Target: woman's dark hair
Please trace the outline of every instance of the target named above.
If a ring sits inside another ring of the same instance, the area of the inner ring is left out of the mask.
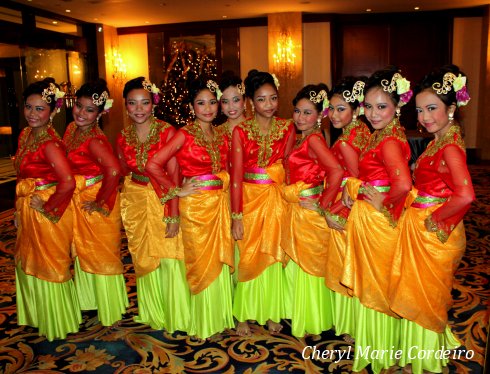
[[[54,84],[59,90],[59,86],[56,84],[54,78],[48,77],[41,81],[37,81],[30,84],[23,93],[24,104],[26,102],[28,97],[35,94],[42,96],[44,90],[49,88],[50,84]],[[51,112],[56,108],[56,101],[55,94],[54,92],[47,96],[51,99],[48,103]]]
[[[428,74],[415,86],[414,91],[415,96],[427,89],[430,89],[434,91],[433,85],[436,84],[442,88],[444,75],[447,73],[453,73],[457,78],[460,73],[463,77],[467,76],[455,65],[449,64],[434,70]],[[449,106],[457,103],[456,93],[451,83],[451,89],[446,93],[441,93],[437,95],[446,106]]]
[[[189,82],[188,89],[188,103],[192,104],[199,93],[201,91],[205,89],[209,90],[216,98],[217,94],[214,90],[214,92],[208,87],[207,82],[212,79],[203,76],[199,76]]]
[[[245,85],[245,94],[248,98],[253,99],[256,90],[263,86],[264,84],[268,84],[272,85],[277,92],[277,88],[275,84],[273,76],[269,73],[260,71],[254,69],[250,70],[247,76],[244,81]]]
[[[221,80],[219,84],[219,88],[222,92],[231,86],[236,86],[240,84],[242,84],[242,79],[233,72],[231,71],[226,71],[221,75]]]
[[[357,77],[353,76],[346,76],[339,81],[331,90],[328,95],[329,101],[334,95],[338,95],[345,100],[344,94],[346,91],[351,95],[354,88],[355,83],[359,81],[366,83],[368,78],[364,76]],[[353,110],[356,110],[360,104],[358,99],[351,101],[347,102]]]
[[[374,88],[382,88],[385,93],[390,97],[396,107],[399,103],[400,99],[400,95],[397,94],[396,85],[391,92],[383,89],[384,87],[382,82],[390,86],[393,77],[396,73],[400,73],[400,70],[395,66],[391,65],[383,69],[375,72],[367,79],[365,90],[365,97],[369,91]]]
[[[135,89],[144,89],[146,90],[144,86],[143,87],[143,83],[145,80],[145,76],[144,78],[143,76],[132,79],[125,84],[123,91],[123,98],[126,99],[130,91],[134,90]],[[149,91],[147,91],[150,96],[150,99],[152,99],[152,93]]]
[[[324,90],[328,96],[329,91],[328,86],[322,83],[315,85],[311,84],[307,85],[300,90],[292,101],[293,106],[296,106],[298,102],[302,99],[307,99],[311,101],[311,95],[310,93],[314,92],[314,96],[318,95],[321,90]],[[319,101],[321,102],[316,103],[312,101],[312,103],[320,114],[323,108],[323,100]]]
[[[100,97],[105,90],[107,93],[107,98],[109,98],[109,90],[107,86],[107,82],[103,79],[99,79],[95,81],[89,82],[84,84],[77,90],[75,95],[77,98],[86,97],[92,99],[92,100],[100,98]],[[101,104],[97,106],[99,113],[103,111],[105,104],[105,99]]]

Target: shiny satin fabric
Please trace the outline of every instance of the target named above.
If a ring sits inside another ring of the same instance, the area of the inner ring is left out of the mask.
[[[387,218],[368,203],[362,200],[357,200],[353,206],[346,225],[347,241],[343,272],[341,282],[348,287],[354,296],[358,297],[363,305],[367,307],[391,316],[396,316],[390,309],[388,298],[393,257],[400,229],[391,227]]]
[[[276,183],[268,184],[261,184],[243,183],[243,219],[244,235],[243,240],[237,241],[240,251],[240,257],[238,275],[239,282],[244,282],[255,279],[268,267],[275,263],[284,261],[284,254],[280,244],[281,240],[281,232],[282,216],[284,209],[284,202],[282,198],[280,185],[284,182],[285,173],[281,162],[277,162],[266,168],[268,176]]]
[[[55,192],[56,186],[36,191],[36,179],[32,178],[19,180],[16,187],[16,207],[18,223],[16,251],[15,255],[16,263],[20,262],[25,273],[46,281],[62,283],[72,278],[70,267],[71,263],[70,248],[73,236],[73,213],[70,205],[57,223],[53,223],[39,212],[29,206],[31,197],[35,194],[45,201]]]
[[[225,170],[216,174],[223,182],[223,189],[211,190],[201,190],[197,193],[179,199],[179,207],[181,218],[181,228],[185,253],[186,275],[191,293],[195,295],[207,288],[220,274],[224,265],[228,265],[233,272],[234,264],[234,243],[231,236],[231,224],[229,200],[229,175]]]
[[[166,225],[162,220],[164,216],[164,206],[162,206],[151,184],[143,185],[132,182],[130,177],[126,177],[123,190],[120,195],[121,201],[121,215],[128,241],[128,248],[131,255],[137,277],[150,273],[160,265],[160,259],[165,258],[184,260],[184,255],[181,232],[175,238],[165,238]]]
[[[441,243],[435,232],[428,232],[424,224],[425,218],[442,205],[438,204],[425,209],[411,207],[407,209],[399,224],[400,234],[396,248],[391,276],[390,301],[391,309],[400,316],[414,322],[427,329],[440,333],[444,332],[447,325],[447,312],[452,304],[451,292],[454,274],[465,251],[466,241],[464,226],[462,220],[453,230],[445,244]]]
[[[102,183],[100,182],[88,187],[86,185],[86,178],[80,175],[76,175],[76,189],[72,198],[74,217],[74,250],[73,257],[77,256],[82,270],[89,273],[107,275],[123,274],[123,268],[120,254],[121,242],[121,214],[119,200],[119,194],[117,194],[116,201],[113,209],[108,216],[106,216],[97,211],[90,214],[86,211],[82,210],[82,203],[86,201],[95,201],[97,194],[101,187]]]
[[[308,187],[304,183],[298,182],[297,184],[285,186],[285,198],[289,197],[282,218],[281,246],[284,250],[287,256],[295,262],[302,270],[311,275],[318,277],[323,277],[324,273],[324,265],[326,261],[325,238],[329,236],[329,229],[324,218],[318,212],[304,208],[299,205],[299,198],[290,193],[291,187],[295,188],[298,184],[305,185],[298,191],[305,191]]]

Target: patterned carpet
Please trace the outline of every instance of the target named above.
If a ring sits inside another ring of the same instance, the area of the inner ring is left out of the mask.
[[[232,331],[225,332],[221,338],[210,342],[198,342],[183,334],[175,333],[171,335],[164,331],[157,331],[133,322],[132,318],[136,311],[135,279],[131,261],[123,238],[127,286],[131,304],[125,317],[119,327],[105,328],[98,324],[95,312],[84,312],[84,320],[79,333],[70,335],[68,339],[49,342],[38,336],[36,329],[16,326],[13,252],[15,243],[15,228],[12,223],[12,210],[0,213],[0,373],[67,373],[71,372],[104,373],[132,373],[136,374],[157,373],[243,373],[247,374],[272,373],[351,373],[352,363],[351,359],[303,360],[302,355],[303,347],[316,345],[318,349],[334,349],[347,351],[353,348],[330,330],[321,335],[298,339],[291,336],[288,321],[282,334],[270,335],[262,327],[254,326],[252,338],[241,338]],[[447,373],[484,373],[483,365],[488,331],[490,293],[489,289],[490,207],[490,166],[472,166],[471,171],[476,191],[477,199],[466,219],[468,244],[466,253],[456,275],[456,280],[453,291],[454,305],[450,313],[450,321],[454,331],[464,344],[466,352],[472,350],[474,354],[471,359],[451,360]],[[399,368],[391,368],[388,373],[400,372]]]

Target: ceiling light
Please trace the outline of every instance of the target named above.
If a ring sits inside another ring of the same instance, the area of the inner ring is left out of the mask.
[[[70,9],[66,9],[65,11],[66,13],[70,13],[72,11]]]
[[[51,22],[55,25],[59,23],[57,21],[53,21]]]
[[[98,32],[102,32],[103,30],[102,26],[99,26],[98,28]]]
[[[223,15],[222,18],[226,19],[228,17],[225,15]]]
[[[415,6],[414,9],[414,10],[418,10],[421,8],[419,6]]]
[[[373,10],[371,8],[367,8],[366,11],[366,12],[370,12]]]
[[[149,24],[150,22],[149,21],[145,21],[145,24]]]

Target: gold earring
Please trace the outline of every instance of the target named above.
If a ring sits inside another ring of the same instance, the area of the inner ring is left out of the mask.
[[[320,116],[317,120],[316,129],[321,129],[322,123],[322,119]]]
[[[399,119],[401,112],[400,107],[396,107],[396,111],[395,111],[397,119],[398,117]]]
[[[454,112],[449,112],[448,116],[449,122],[453,122],[454,120]]]

